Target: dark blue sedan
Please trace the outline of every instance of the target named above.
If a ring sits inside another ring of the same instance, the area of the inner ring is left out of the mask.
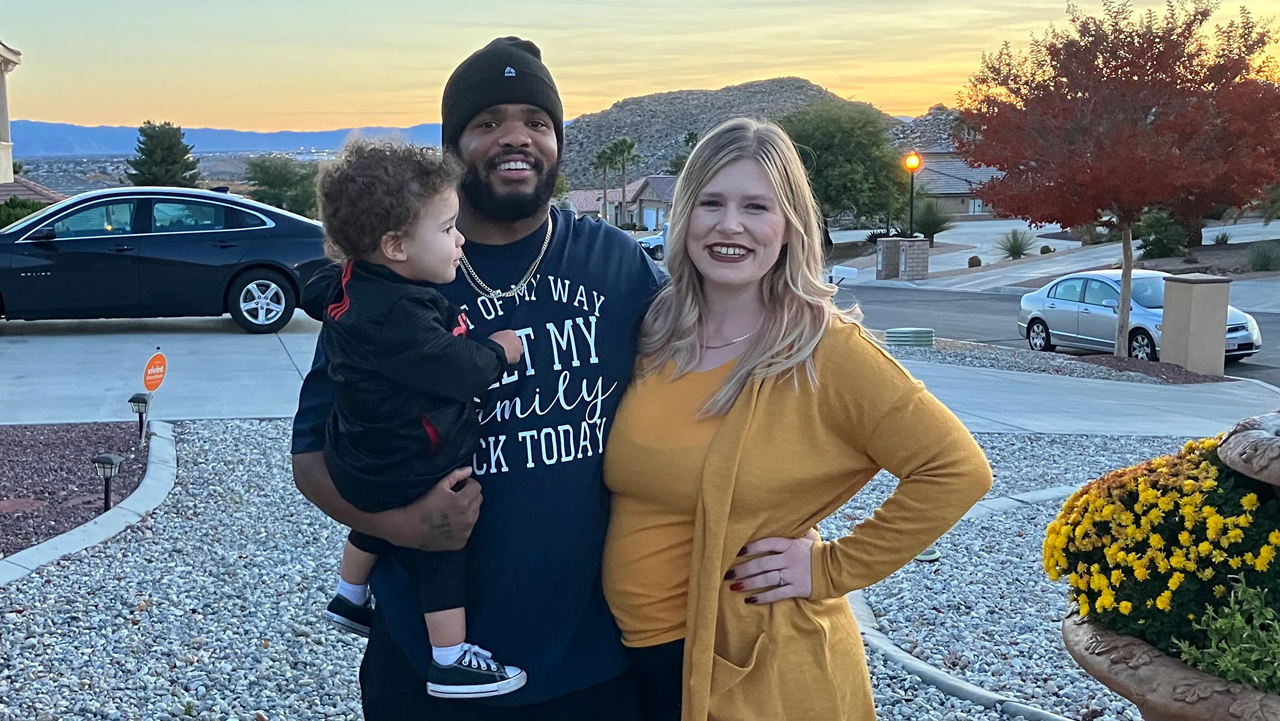
[[[0,314],[10,320],[216,316],[227,313],[250,334],[278,331],[292,319],[300,289],[313,272],[325,264],[322,227],[315,221],[229,193],[170,187],[128,187],[89,192],[59,202],[0,230]]]

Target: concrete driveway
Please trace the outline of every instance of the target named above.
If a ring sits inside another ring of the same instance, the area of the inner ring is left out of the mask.
[[[997,262],[1002,256],[995,246],[1002,236],[1015,229],[1027,231],[1033,236],[1060,231],[1059,226],[1051,226],[1037,230],[1018,220],[957,221],[956,228],[936,236],[938,242],[972,247],[972,249],[934,255],[930,259],[930,273],[936,273],[968,267],[968,258],[977,254],[985,265]],[[1038,253],[1041,246],[1048,245],[1059,251],[1081,247],[1076,241],[1052,240],[1034,237],[1034,252]],[[868,230],[840,231],[831,233],[834,243],[865,239]],[[859,274],[874,279],[874,272]]]
[[[302,379],[310,364],[319,324],[299,315],[280,334],[255,336],[243,333],[228,319],[203,319],[0,323],[0,424],[24,424],[132,420],[127,398],[141,389],[144,362],[159,345],[169,359],[169,374],[154,400],[153,417],[161,420],[292,417]],[[1199,435],[1219,432],[1239,418],[1280,407],[1280,394],[1254,384],[1230,383],[1172,387],[1101,381],[910,362],[906,365],[975,431],[994,430],[1040,432]]]

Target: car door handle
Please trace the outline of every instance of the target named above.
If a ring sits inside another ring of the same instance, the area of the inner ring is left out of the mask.
[[[133,246],[122,244],[117,244],[109,249],[114,252],[125,252],[133,250]]]
[[[1087,308],[1083,308],[1079,311],[1083,314],[1091,314],[1091,311]]]
[[[222,249],[226,249],[238,246],[238,242],[224,241],[220,241],[215,243],[215,247]]]
[[[1054,304],[1047,304],[1046,307],[1052,309],[1056,309],[1058,305]]]

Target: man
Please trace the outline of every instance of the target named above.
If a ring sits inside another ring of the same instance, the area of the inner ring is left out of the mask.
[[[613,413],[631,375],[635,352],[634,330],[661,285],[661,274],[635,242],[614,227],[550,208],[563,142],[563,110],[557,90],[535,44],[512,37],[497,39],[462,63],[447,82],[442,101],[442,145],[458,155],[465,167],[458,227],[467,240],[458,279],[439,289],[465,312],[476,338],[509,328],[521,339],[526,357],[491,389],[473,469],[460,469],[410,507],[373,515],[358,512],[335,491],[323,461],[324,428],[334,400],[320,349],[302,388],[293,442],[295,484],[306,497],[340,523],[400,545],[436,552],[468,546],[468,639],[528,671],[528,684],[517,692],[484,700],[460,701],[428,697],[424,679],[432,654],[408,574],[392,561],[380,560],[371,582],[377,606],[360,675],[365,718],[371,721],[634,719],[635,702],[618,633],[600,588],[600,564],[608,512],[608,495],[601,478],[601,456]],[[453,484],[474,474],[474,478],[455,492]]]

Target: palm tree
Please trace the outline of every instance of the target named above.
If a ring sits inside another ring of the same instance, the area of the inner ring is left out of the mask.
[[[633,140],[625,136],[615,141],[612,145],[615,165],[621,169],[622,185],[622,197],[620,205],[622,212],[622,218],[625,219],[625,213],[627,202],[626,194],[627,180],[627,166],[640,163],[644,160],[636,151],[636,146]]]
[[[594,170],[601,171],[603,176],[603,190],[600,213],[602,219],[608,222],[607,214],[608,202],[608,191],[609,187],[608,178],[609,171],[614,168],[616,164],[612,145],[608,145],[600,149],[593,160],[592,167]]]

